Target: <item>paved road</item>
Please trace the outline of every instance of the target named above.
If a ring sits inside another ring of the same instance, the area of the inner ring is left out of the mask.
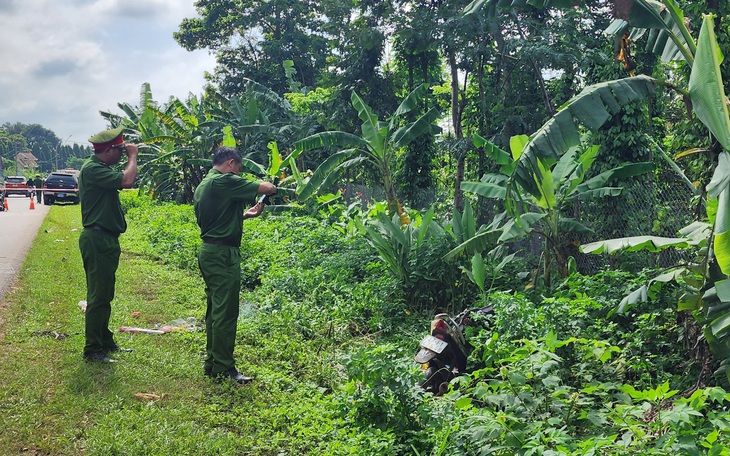
[[[34,210],[30,210],[30,199],[17,195],[12,195],[7,198],[8,210],[0,213],[0,305],[2,304],[4,295],[12,285],[29,248],[33,241],[50,207],[34,202]]]

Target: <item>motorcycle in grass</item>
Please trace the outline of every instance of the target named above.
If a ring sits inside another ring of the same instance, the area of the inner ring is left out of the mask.
[[[425,378],[421,385],[426,391],[439,395],[443,394],[448,391],[449,382],[466,370],[467,359],[473,348],[465,339],[464,330],[466,326],[473,326],[484,321],[484,317],[494,313],[492,305],[476,309],[466,309],[454,317],[446,313],[437,314],[432,321],[430,334],[420,341],[420,348],[415,357],[415,361],[421,365]]]

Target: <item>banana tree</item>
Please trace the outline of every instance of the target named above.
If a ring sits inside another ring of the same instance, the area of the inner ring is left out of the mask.
[[[599,146],[589,146],[584,150],[577,146],[572,146],[554,163],[548,166],[546,161],[535,161],[538,173],[514,175],[522,170],[521,159],[532,139],[523,134],[511,138],[510,144],[513,161],[502,166],[499,174],[486,174],[480,182],[463,182],[462,189],[466,192],[471,192],[487,198],[492,198],[513,202],[506,205],[509,218],[513,223],[504,226],[499,242],[515,241],[531,233],[540,234],[545,243],[541,259],[542,278],[545,286],[550,287],[552,270],[555,266],[561,278],[568,277],[568,248],[576,242],[578,235],[592,233],[591,229],[577,220],[566,216],[567,209],[579,202],[620,195],[622,188],[607,186],[611,180],[625,178],[649,172],[654,166],[650,163],[637,163],[627,164],[604,172],[587,180],[587,172],[595,161]],[[498,162],[504,162],[505,152],[490,143],[489,147]],[[476,236],[456,248],[451,254],[482,241]],[[492,230],[487,230],[479,236],[489,237]],[[477,138],[477,147],[486,141],[481,138]],[[529,178],[529,183],[523,184],[525,178]],[[518,183],[512,186],[511,181]]]
[[[125,103],[118,104],[124,114],[120,116],[109,113],[101,113],[114,125],[124,125],[130,137],[141,144],[139,181],[156,195],[169,199],[185,202],[192,201],[193,192],[211,165],[211,155],[217,146],[224,142],[241,150],[247,170],[260,177],[266,174],[267,167],[261,163],[266,162],[266,155],[261,153],[277,130],[268,120],[263,103],[256,101],[268,95],[258,85],[252,88],[243,99],[227,99],[218,93],[211,91],[200,97],[190,96],[184,103],[175,97],[161,106],[153,100],[149,84],[145,83],[142,87],[139,107],[135,107]],[[270,151],[269,158],[275,154]]]
[[[391,274],[395,278],[403,285],[406,290],[411,286],[415,279],[415,274],[428,274],[424,269],[418,267],[419,259],[423,256],[420,251],[430,236],[438,236],[444,230],[434,219],[434,211],[432,207],[421,217],[417,217],[404,226],[396,213],[392,218],[382,212],[377,212],[376,220],[368,221],[355,217],[355,223],[357,227],[363,234],[368,243],[375,249],[383,260]]]
[[[689,83],[689,96],[694,112],[722,147],[711,182],[707,185],[707,216],[709,223],[705,225],[691,225],[680,232],[680,237],[673,240],[651,237],[640,242],[631,238],[593,243],[582,247],[585,252],[595,253],[608,252],[624,249],[649,249],[694,246],[698,248],[699,257],[694,261],[668,270],[625,298],[620,305],[619,311],[631,304],[651,298],[651,294],[667,281],[675,281],[685,286],[686,291],[679,300],[678,310],[693,310],[696,318],[701,325],[714,356],[721,363],[716,375],[730,383],[730,299],[730,197],[730,117],[720,71],[722,56],[717,44],[712,16],[705,15],[695,49]]]
[[[626,34],[631,26],[630,37],[649,32],[648,46],[665,60],[680,59],[692,67],[688,89],[667,85],[681,92],[692,113],[704,124],[720,147],[712,180],[707,188],[708,227],[699,230],[689,227],[681,232],[677,241],[655,238],[628,239],[585,245],[583,251],[600,252],[607,246],[625,246],[632,249],[655,249],[663,245],[698,245],[702,259],[691,263],[684,269],[672,269],[654,279],[652,283],[635,292],[623,302],[621,306],[652,297],[650,292],[666,281],[679,281],[689,288],[680,301],[678,309],[693,310],[716,359],[721,362],[721,367],[716,373],[730,382],[730,290],[730,185],[730,118],[720,68],[723,57],[717,43],[712,15],[704,15],[698,39],[694,40],[685,22],[683,13],[674,0],[615,0],[614,7],[618,19],[609,27],[608,33]],[[487,13],[494,13],[495,8],[508,6],[505,0],[477,0],[467,9],[473,13],[486,6]],[[560,0],[515,0],[516,5],[538,7],[565,7]],[[698,233],[705,242],[685,235]],[[525,170],[534,169],[534,161],[525,166]],[[535,161],[542,158],[540,151],[535,151]]]
[[[338,150],[317,168],[309,181],[302,181],[302,185],[298,193],[298,198],[303,201],[320,191],[326,190],[344,170],[364,161],[370,163],[379,174],[390,212],[404,215],[398,199],[394,180],[395,160],[399,151],[413,140],[421,135],[439,130],[435,124],[440,114],[433,107],[413,121],[408,121],[407,116],[418,109],[420,100],[428,89],[428,84],[423,84],[416,88],[405,98],[392,116],[386,121],[381,121],[368,105],[354,91],[351,96],[351,102],[362,121],[360,136],[342,131],[331,131],[314,134],[298,141],[294,144],[295,150],[286,160],[286,165],[293,164],[293,160],[303,152],[322,147],[334,147]]]
[[[140,180],[153,188],[156,194],[174,198],[183,202],[191,202],[194,190],[203,178],[211,162],[211,153],[223,138],[223,124],[210,118],[211,103],[209,98],[191,96],[184,103],[176,98],[171,99],[167,104],[160,108],[156,106],[148,106],[146,110],[151,116],[150,122],[138,124],[142,133],[141,139],[145,144],[155,144],[154,154],[148,154],[140,161]],[[153,130],[153,125],[158,126],[160,130]]]

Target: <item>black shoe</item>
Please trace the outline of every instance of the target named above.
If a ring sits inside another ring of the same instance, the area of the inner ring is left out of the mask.
[[[117,345],[109,349],[105,350],[108,353],[124,352],[129,353],[133,352],[133,349],[129,348],[124,348]]]
[[[215,377],[212,371],[212,367],[205,366],[204,369],[204,375],[208,377]]]
[[[96,352],[98,353],[86,354],[84,356],[84,360],[89,361],[103,363],[116,363],[117,360],[109,357],[106,353],[102,352]]]
[[[235,368],[230,369],[230,370],[216,374],[215,376],[218,381],[229,379],[234,381],[239,384],[245,384],[250,383],[253,379],[250,377],[244,376],[238,372]]]

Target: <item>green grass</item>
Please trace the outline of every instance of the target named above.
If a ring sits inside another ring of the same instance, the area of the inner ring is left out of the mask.
[[[241,320],[236,355],[241,370],[257,379],[251,386],[219,385],[202,376],[202,359],[205,340],[203,331],[187,331],[158,335],[116,333],[116,342],[122,346],[133,348],[135,352],[118,354],[119,363],[108,365],[89,364],[82,359],[84,315],[76,303],[85,298],[85,280],[78,247],[80,220],[79,206],[54,206],[47,215],[18,277],[19,286],[7,294],[0,329],[0,455],[29,454],[51,455],[174,454],[198,455],[227,454],[273,455],[327,453],[321,438],[332,431],[335,422],[326,400],[335,372],[326,353],[315,354],[321,347],[310,347],[294,335],[271,335],[254,320]],[[114,331],[122,325],[152,327],[181,318],[203,318],[205,302],[202,280],[198,276],[125,251],[124,240],[110,327]],[[138,400],[136,393],[154,394],[162,398],[154,401]]]
[[[428,454],[472,455],[474,448],[500,455],[515,454],[538,446],[565,447],[564,454],[581,455],[600,446],[602,454],[705,454],[727,454],[730,394],[719,388],[698,389],[689,399],[678,393],[695,384],[697,368],[679,343],[681,331],[671,304],[647,303],[634,318],[608,319],[603,315],[620,300],[629,277],[614,270],[594,277],[571,277],[556,295],[536,303],[512,292],[494,293],[489,298],[496,311],[488,328],[467,332],[475,346],[470,377],[461,377],[454,393],[438,399],[425,394],[417,383],[423,378],[412,359],[414,344],[431,318],[405,314],[397,288],[362,239],[343,237],[319,221],[302,217],[264,217],[245,222],[243,311],[238,327],[236,358],[240,369],[257,380],[245,387],[214,383],[202,375],[204,332],[184,331],[160,335],[117,333],[117,343],[135,350],[112,365],[89,364],[82,359],[84,317],[76,303],[85,298],[85,282],[77,243],[81,218],[78,206],[53,206],[49,212],[19,274],[19,281],[0,308],[0,454],[5,455],[351,455],[366,456]],[[127,193],[129,231],[121,238],[122,250],[111,329],[129,325],[151,327],[189,318],[199,323],[204,313],[204,287],[193,262],[199,242],[190,206],[154,205]],[[672,398],[673,406],[661,420],[644,420],[645,412],[661,395]],[[159,396],[153,402],[136,397],[140,393]]]

